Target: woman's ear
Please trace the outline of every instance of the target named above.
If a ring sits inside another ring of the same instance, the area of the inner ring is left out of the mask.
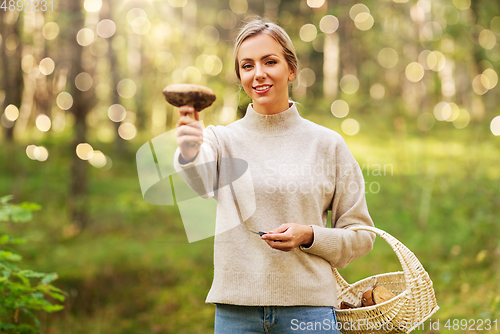
[[[289,82],[294,80],[296,76],[296,74],[295,70],[292,70],[291,68],[290,73],[288,77],[288,80]]]

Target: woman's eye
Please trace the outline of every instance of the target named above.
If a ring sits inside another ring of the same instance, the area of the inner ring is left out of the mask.
[[[242,66],[242,69],[246,69],[244,70],[249,69],[251,68],[251,65],[250,64],[246,64]]]
[[[277,63],[275,60],[271,60],[266,63],[269,65],[273,65]]]

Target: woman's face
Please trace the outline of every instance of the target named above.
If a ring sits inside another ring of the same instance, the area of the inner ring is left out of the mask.
[[[246,39],[240,46],[237,56],[242,86],[253,102],[253,107],[256,112],[263,114],[273,114],[281,112],[289,108],[288,95],[288,82],[294,78],[295,74],[286,61],[281,45],[272,37],[267,34],[260,34]]]

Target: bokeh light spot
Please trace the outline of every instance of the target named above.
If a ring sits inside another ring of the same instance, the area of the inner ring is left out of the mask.
[[[435,22],[427,22],[424,26],[422,31],[425,38],[430,41],[435,41],[439,40],[442,36],[443,30],[439,23]]]
[[[331,105],[331,111],[334,116],[340,118],[342,118],[348,115],[349,111],[349,106],[347,102],[339,99],[339,100],[334,101]]]
[[[426,59],[427,67],[432,70],[437,72],[438,71],[442,70],[446,64],[446,59],[444,55],[440,52],[438,51],[433,51],[428,54]]]
[[[108,108],[108,118],[114,122],[120,122],[124,120],[126,116],[126,110],[122,105],[118,104],[114,104]]]
[[[127,12],[126,19],[129,24],[132,25],[133,21],[137,18],[140,17],[147,18],[147,13],[146,15],[145,11],[140,8],[133,8]]]
[[[205,73],[212,73],[212,71],[216,72],[215,67],[215,60],[214,62],[215,57],[209,56],[208,56],[204,59],[203,64],[203,69]],[[217,75],[216,73],[215,75]]]
[[[93,80],[91,75],[89,73],[83,72],[77,75],[75,79],[75,84],[77,88],[81,91],[87,91],[91,88],[93,84]]]
[[[38,147],[35,145],[28,145],[26,149],[26,155],[32,160],[37,160],[37,156],[35,156],[35,149]],[[37,150],[38,155],[39,157],[39,150]]]
[[[39,146],[34,149],[35,153],[34,154],[37,158],[35,159],[42,162],[47,160],[49,155],[48,151],[45,147],[41,146]]]
[[[19,115],[19,110],[15,105],[11,104],[10,104],[5,108],[4,113],[6,119],[12,122],[16,121],[18,119]]]
[[[100,151],[99,150],[95,150],[93,153],[92,157],[89,159],[89,163],[93,166],[97,168],[101,168],[105,166],[106,164],[106,158],[104,154]]]
[[[325,15],[320,21],[320,22],[319,26],[321,31],[326,34],[331,34],[337,31],[339,27],[339,22],[338,18],[332,15]]]
[[[349,15],[352,20],[355,21],[356,18],[359,14],[364,13],[368,13],[369,15],[370,11],[369,9],[366,5],[358,3],[352,6],[349,11]]]
[[[223,28],[227,30],[230,30],[236,27],[238,18],[237,17],[233,11],[226,9],[222,9],[224,10],[219,11],[217,15],[217,21],[219,25]]]
[[[354,21],[355,25],[359,30],[366,31],[372,28],[374,24],[374,20],[373,16],[369,13],[360,13],[355,17]]]
[[[102,0],[85,0],[84,5],[85,10],[88,12],[97,12],[101,9],[102,5]]]
[[[5,45],[8,50],[12,51],[16,50],[20,43],[20,41],[17,35],[15,34],[10,34],[6,39],[5,41]]]
[[[118,133],[121,138],[125,140],[129,140],[133,139],[136,135],[137,131],[135,126],[133,124],[129,123],[122,123],[118,129]]]
[[[398,54],[393,48],[383,48],[383,49],[379,51],[377,59],[381,66],[385,68],[392,68],[396,66],[398,62],[399,59]]]
[[[223,64],[222,60],[218,57],[214,55],[212,55],[205,60],[204,65],[204,66],[207,71],[207,73],[213,76],[217,76],[222,70],[223,68]],[[208,71],[207,69],[208,67],[212,68]]]
[[[478,74],[480,75],[475,76],[472,82],[472,87],[475,93],[479,95],[484,95],[488,90],[488,88],[483,85],[483,82],[486,82],[487,86],[489,86],[489,79],[482,74]]]
[[[79,45],[83,46],[87,46],[91,44],[94,40],[95,37],[93,32],[91,29],[87,28],[82,28],[77,34],[77,41]]]
[[[500,136],[500,116],[496,116],[491,122],[490,125],[491,132],[496,136]]]
[[[77,145],[76,149],[76,153],[79,158],[83,160],[87,160],[91,159],[94,151],[91,145],[87,143],[81,143]]]
[[[217,44],[218,42],[220,37],[219,32],[215,27],[211,26],[206,26],[201,29],[201,31],[200,38],[204,44],[212,46]]]
[[[356,93],[359,88],[359,81],[357,77],[353,75],[349,74],[343,77],[340,81],[340,87],[343,92],[347,94],[352,94]]]
[[[430,67],[428,65],[428,57],[431,53],[433,51],[428,50],[424,50],[419,54],[418,59],[418,63],[422,65],[424,69],[429,70],[430,70]]]
[[[455,121],[458,117],[460,113],[460,109],[459,108],[455,103],[451,102],[448,103],[451,108],[451,112],[450,116],[446,119],[447,122],[451,122]]]
[[[307,5],[312,8],[319,8],[323,6],[325,2],[325,0],[307,0]]]
[[[123,79],[118,83],[117,87],[117,91],[120,96],[124,98],[130,98],[134,96],[136,92],[137,88],[135,83],[133,80],[129,79]]]
[[[42,34],[46,40],[54,40],[59,34],[60,29],[58,24],[54,22],[47,22],[49,23],[45,24],[42,30]]]
[[[202,73],[207,74],[212,70],[214,65],[213,60],[210,56],[205,54],[201,54],[201,55],[197,57],[195,61],[195,65]]]
[[[311,24],[306,24],[302,26],[299,33],[301,39],[305,42],[310,42],[314,40],[316,38],[317,34],[317,29],[315,25]]]
[[[133,20],[131,25],[132,29],[136,34],[140,35],[144,35],[148,33],[150,31],[151,27],[151,22],[145,17],[138,17]]]
[[[43,132],[47,132],[51,127],[51,121],[49,117],[47,115],[41,114],[36,119],[36,126],[39,130]]]
[[[485,49],[487,50],[491,50],[496,44],[496,37],[494,33],[490,30],[486,29],[483,29],[480,33],[478,37],[479,44]]]
[[[313,85],[316,80],[316,75],[314,71],[312,69],[308,68],[303,68],[299,73],[299,84],[305,87],[309,87]]]
[[[448,119],[452,114],[452,109],[448,102],[440,102],[435,106],[434,111],[434,117],[439,121],[444,121]]]
[[[385,88],[382,84],[378,83],[375,84],[370,87],[370,93],[371,97],[378,100],[382,99],[385,95]]]
[[[485,70],[481,76],[481,82],[483,86],[489,90],[493,89],[498,83],[498,75],[495,71],[494,69],[489,68]]]
[[[45,58],[40,61],[39,68],[40,72],[44,75],[49,75],[53,72],[55,68],[55,64],[53,60],[51,58],[47,57],[48,58]]]
[[[412,82],[417,82],[421,80],[423,78],[424,74],[424,68],[417,62],[413,62],[408,65],[407,66],[405,70],[405,74],[408,80]]]
[[[355,119],[349,118],[342,122],[341,127],[342,131],[347,135],[352,136],[357,134],[358,132],[359,134],[360,127],[359,123]]]
[[[115,34],[116,30],[116,25],[112,20],[108,19],[104,19],[99,22],[96,29],[97,31],[98,36],[102,37],[103,38],[109,38],[113,36]]]
[[[57,97],[56,102],[59,108],[60,108],[63,110],[67,110],[71,108],[73,104],[73,99],[71,95],[67,92],[61,92]]]

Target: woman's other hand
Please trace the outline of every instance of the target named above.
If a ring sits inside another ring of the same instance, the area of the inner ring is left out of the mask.
[[[285,251],[290,251],[296,247],[301,246],[308,247],[312,245],[314,238],[314,232],[312,227],[310,226],[293,223],[286,223],[288,224],[283,224],[277,228],[265,234],[261,237],[269,246],[275,249]]]
[[[179,106],[180,117],[176,125],[176,133],[177,143],[180,149],[180,162],[184,164],[194,160],[199,151],[201,143],[203,142],[203,130],[199,119],[198,112],[191,106]],[[191,113],[194,114],[195,119],[187,115]]]

